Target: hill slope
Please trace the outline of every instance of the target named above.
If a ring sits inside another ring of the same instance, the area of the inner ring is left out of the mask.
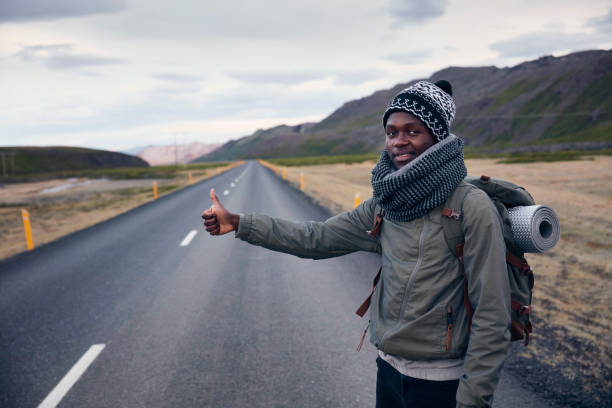
[[[560,57],[544,57],[508,68],[486,67],[450,67],[434,73],[428,80],[448,79],[453,85],[457,114],[452,130],[464,139],[469,147],[503,148],[507,146],[612,141],[612,50],[579,52]],[[381,119],[384,110],[389,100],[412,82],[395,85],[392,89],[378,91],[369,96],[348,102],[318,123],[308,123],[292,127],[283,125],[256,132],[250,136],[228,142],[213,152],[196,160],[222,160],[259,157],[263,158],[376,152],[382,149],[384,140]]]
[[[0,171],[0,176],[20,176],[72,170],[106,169],[124,167],[150,167],[145,161],[138,157],[116,152],[74,147],[53,146],[55,147],[0,147]],[[4,156],[4,165],[1,157]]]

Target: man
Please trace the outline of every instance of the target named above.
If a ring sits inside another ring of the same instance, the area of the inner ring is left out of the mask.
[[[227,212],[211,190],[213,206],[202,214],[206,230],[214,236],[236,231],[236,237],[253,244],[303,257],[317,259],[337,256],[361,250],[381,253],[382,272],[372,299],[370,342],[379,350],[376,395],[376,407],[381,408],[408,407],[486,407],[492,404],[493,394],[508,349],[510,319],[509,286],[505,260],[505,249],[498,213],[486,194],[462,181],[467,173],[463,158],[463,142],[449,132],[455,111],[451,85],[446,81],[430,82],[420,81],[399,93],[390,103],[383,115],[383,124],[386,134],[386,147],[372,172],[373,197],[351,211],[336,215],[324,222],[292,222],[258,214],[238,215]],[[463,301],[464,280],[459,261],[447,246],[440,219],[445,204],[458,189],[469,189],[459,212],[465,241],[463,256],[473,317],[469,323]],[[376,228],[372,227],[378,213],[384,221]]]

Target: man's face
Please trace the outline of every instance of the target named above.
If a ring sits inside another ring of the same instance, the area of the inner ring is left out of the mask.
[[[386,124],[386,148],[397,170],[413,160],[434,144],[434,139],[429,130],[420,119],[406,112],[395,112],[390,115]]]

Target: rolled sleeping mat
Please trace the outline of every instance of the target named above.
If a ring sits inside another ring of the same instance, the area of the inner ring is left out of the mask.
[[[557,243],[560,237],[560,223],[553,209],[549,207],[540,205],[534,205],[532,206],[519,206],[508,209],[509,216],[514,237],[515,243],[523,252],[530,253],[539,253],[547,251],[553,248]]]

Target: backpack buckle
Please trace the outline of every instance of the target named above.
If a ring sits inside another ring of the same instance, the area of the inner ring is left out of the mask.
[[[461,215],[461,211],[456,211],[452,209],[446,208],[445,207],[442,211],[442,215],[446,217],[451,218],[456,220],[460,220]]]
[[[532,274],[533,272],[530,266],[527,262],[528,261],[523,261],[523,262],[520,269],[521,274],[526,275]]]
[[[531,306],[529,305],[524,305],[514,299],[511,298],[511,309],[515,311],[518,316],[530,315],[531,313]]]
[[[517,312],[519,316],[527,315],[530,314],[531,310],[530,306],[528,306],[522,305]]]

